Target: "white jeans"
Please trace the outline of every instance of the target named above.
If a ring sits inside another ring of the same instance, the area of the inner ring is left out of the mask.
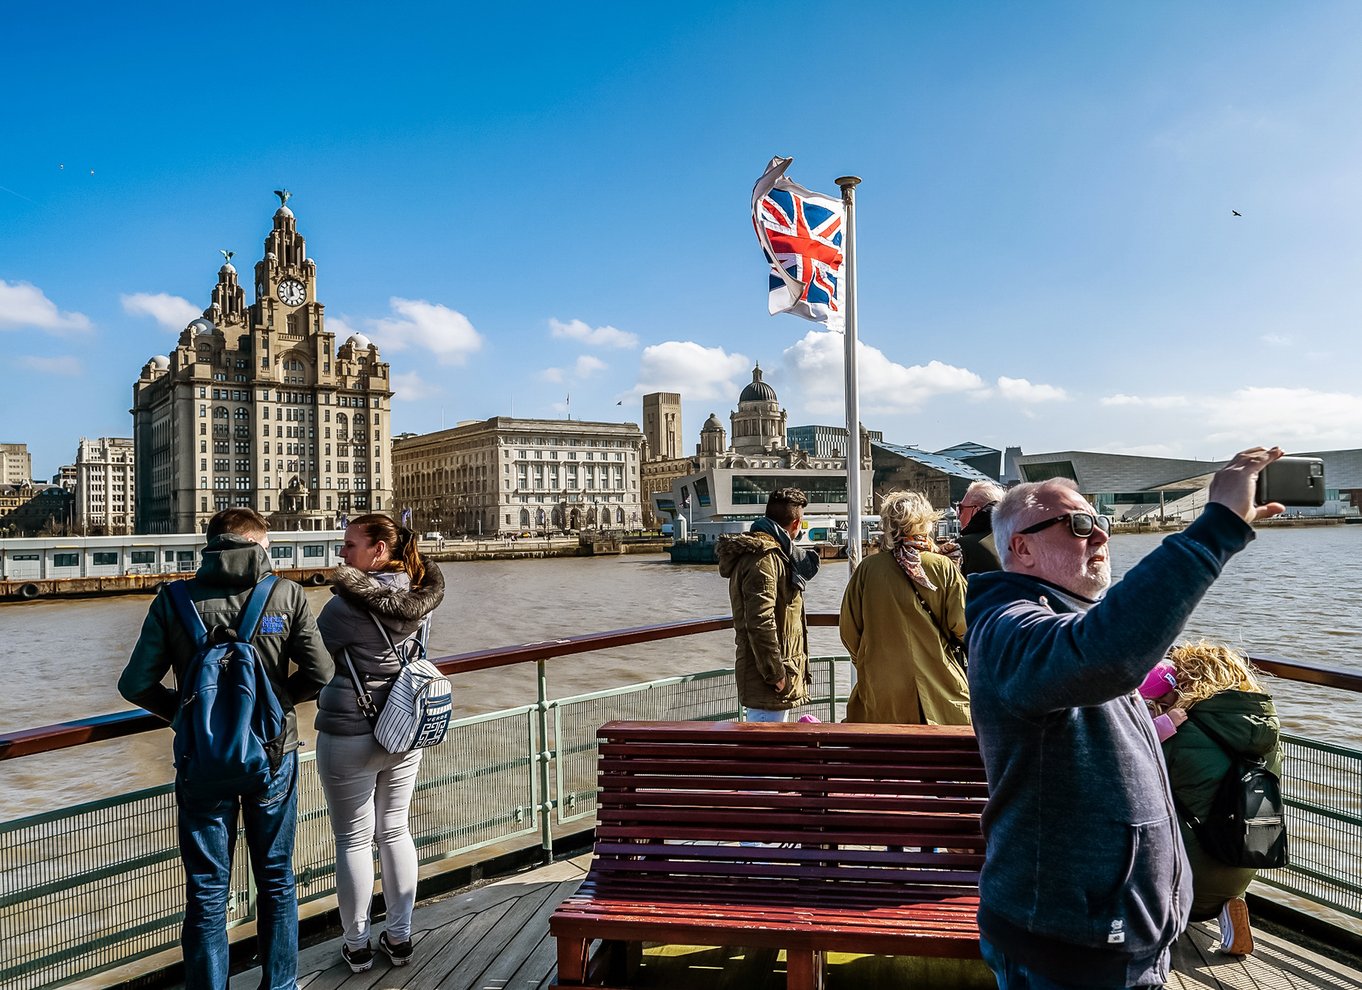
[[[791,710],[766,710],[747,707],[746,712],[746,722],[788,722]]]
[[[418,864],[415,845],[408,826],[409,810],[423,751],[419,749],[407,753],[389,754],[369,735],[347,736],[317,733],[317,766],[329,809],[337,851],[337,895],[346,944],[353,951],[369,945],[370,931],[369,910],[374,887],[372,843],[377,839],[381,864],[389,941],[398,944],[411,938],[411,920],[417,884]]]

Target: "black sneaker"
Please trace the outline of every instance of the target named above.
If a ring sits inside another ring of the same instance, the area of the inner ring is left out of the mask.
[[[390,942],[386,930],[379,936],[379,945],[383,952],[389,957],[391,964],[395,967],[403,966],[410,962],[413,954],[413,944],[411,940],[399,943]]]
[[[343,943],[341,951],[342,957],[354,973],[359,973],[369,970],[373,964],[373,950],[367,942],[361,949],[352,950]]]

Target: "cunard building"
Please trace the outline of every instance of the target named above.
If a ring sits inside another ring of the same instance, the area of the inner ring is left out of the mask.
[[[202,532],[213,513],[232,506],[251,506],[270,519],[272,529],[336,529],[343,515],[389,508],[391,499],[389,367],[370,340],[355,333],[340,348],[325,327],[323,305],[318,298],[317,274],[284,193],[254,272],[253,301],[249,303],[228,251],[204,315],[188,323],[171,353],[150,358],[134,386],[133,408],[136,473],[136,528],[139,533]]]

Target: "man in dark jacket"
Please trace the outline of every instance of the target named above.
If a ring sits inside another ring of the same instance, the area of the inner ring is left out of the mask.
[[[798,488],[779,489],[769,496],[765,516],[752,524],[750,532],[721,538],[717,550],[720,576],[728,578],[736,644],[735,669],[739,701],[746,709],[748,721],[786,721],[789,711],[808,700],[809,676],[806,621],[802,590],[821,564],[817,554],[796,545],[807,497]]]
[[[961,528],[958,539],[962,554],[960,570],[965,575],[1000,570],[1001,566],[994,539],[991,518],[993,507],[1005,496],[1005,489],[991,481],[976,481],[968,487],[958,506],[958,516]]]
[[[1202,517],[1143,558],[1109,594],[1108,519],[1097,515],[1071,482],[1060,479],[1013,488],[994,510],[992,523],[1004,570],[971,578],[967,598],[972,714],[989,784],[989,799],[982,820],[988,848],[980,882],[980,947],[1002,990],[1010,986],[1161,987],[1169,976],[1169,948],[1187,924],[1192,888],[1159,743],[1135,689],[1165,652],[1226,561],[1254,537],[1249,523],[1284,511],[1280,504],[1254,505],[1257,474],[1282,453],[1256,448],[1239,454],[1212,479]]]
[[[262,791],[237,798],[206,798],[187,792],[177,771],[178,834],[187,881],[182,943],[186,987],[226,988],[228,980],[227,902],[238,812],[242,818],[257,888],[258,941],[262,967],[261,990],[292,990],[297,980],[297,905],[292,863],[296,817],[298,743],[294,705],[315,697],[332,676],[334,664],[323,645],[301,586],[281,578],[275,585],[252,642],[286,718],[284,732],[265,746],[274,772]],[[189,594],[207,629],[234,627],[255,585],[271,572],[267,522],[251,508],[233,508],[218,513],[209,522],[201,566],[188,584]],[[171,669],[180,685],[196,650],[193,634],[184,626],[167,591],[161,591],[151,605],[135,648],[117,686],[123,698],[170,722],[181,704],[179,692],[161,683]]]

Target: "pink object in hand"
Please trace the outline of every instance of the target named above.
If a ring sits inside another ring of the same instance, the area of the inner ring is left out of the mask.
[[[1147,700],[1156,700],[1176,690],[1178,686],[1176,676],[1176,669],[1171,660],[1163,659],[1158,662],[1145,678],[1138,689],[1139,694]]]

